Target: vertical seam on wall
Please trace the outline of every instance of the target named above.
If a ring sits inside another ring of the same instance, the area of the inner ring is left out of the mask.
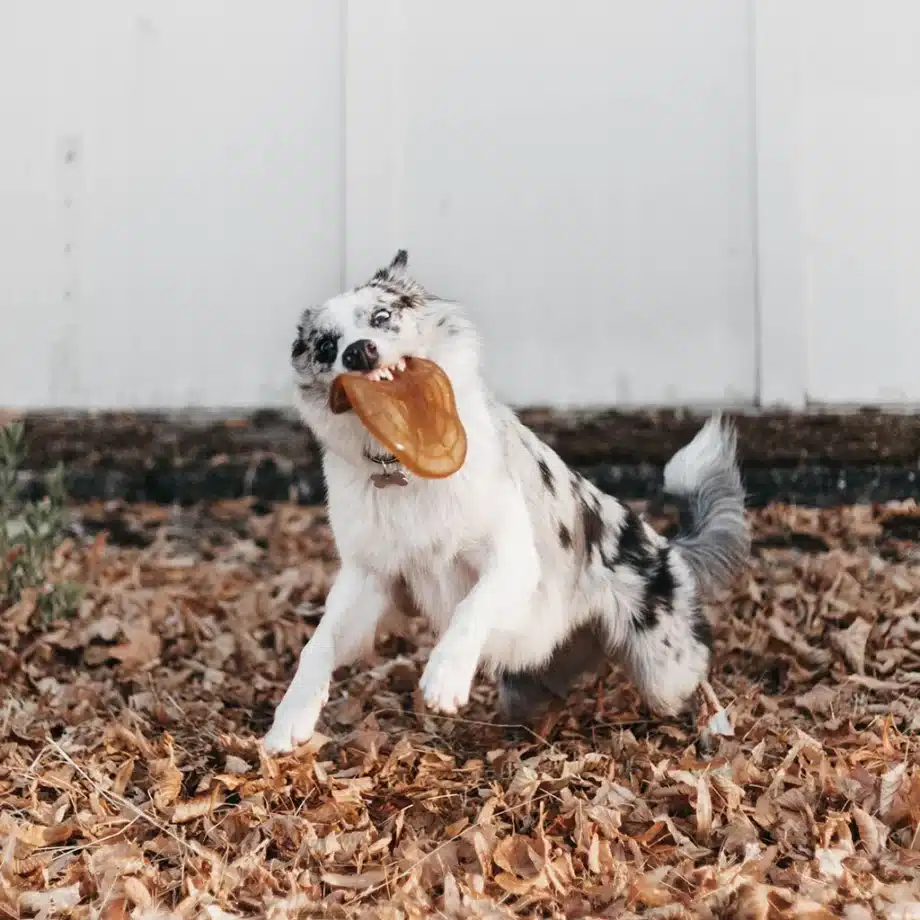
[[[404,82],[405,69],[404,64],[405,59],[404,48],[408,13],[402,0],[397,0],[394,9],[394,29],[398,27],[398,34],[390,34],[391,47],[399,48],[399,53],[394,54],[389,62],[390,91],[393,99],[391,115],[396,123],[390,133],[390,155],[392,159],[392,172],[393,182],[391,194],[391,203],[390,248],[409,248],[403,212],[405,204],[405,150],[409,138],[403,138],[401,131],[406,126]]]
[[[760,256],[759,152],[757,74],[757,23],[756,0],[748,0],[748,24],[747,31],[749,47],[748,60],[748,85],[750,100],[750,155],[752,272],[754,319],[754,405],[762,409],[764,384],[763,377],[763,323],[761,289]]]
[[[348,114],[349,105],[348,88],[349,32],[348,26],[350,0],[343,0],[339,3],[340,23],[341,71],[341,182],[340,197],[341,219],[340,242],[340,277],[339,290],[345,291],[347,282],[348,234]]]

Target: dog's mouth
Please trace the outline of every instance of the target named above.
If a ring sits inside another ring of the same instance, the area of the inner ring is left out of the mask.
[[[373,382],[391,382],[407,370],[411,357],[401,357],[396,361],[387,365],[379,366],[369,371],[361,372],[346,372],[350,375],[362,377]],[[331,411],[335,414],[342,414],[351,410],[352,408],[347,392],[341,383],[341,377],[333,381],[329,394],[329,404]]]
[[[372,381],[378,381],[385,380],[392,381],[395,376],[405,371],[407,367],[407,358],[401,357],[395,362],[389,365],[385,365],[364,373],[363,376]]]
[[[372,380],[369,373],[344,373],[335,378],[329,396],[330,409],[334,414],[353,410],[371,438],[387,452],[387,456],[370,456],[385,464],[391,456],[412,473],[424,478],[441,479],[456,473],[465,461],[467,449],[466,433],[460,417],[449,375],[436,362],[416,356],[410,356],[389,366],[377,368]],[[386,483],[374,482],[380,486],[396,482],[388,479]],[[406,485],[403,475],[398,484]]]

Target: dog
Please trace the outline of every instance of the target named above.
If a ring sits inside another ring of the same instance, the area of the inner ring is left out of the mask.
[[[452,715],[467,704],[477,670],[486,669],[497,679],[503,713],[517,720],[546,698],[564,696],[576,678],[611,654],[625,664],[649,708],[664,716],[679,715],[707,675],[712,651],[712,628],[701,602],[706,591],[731,581],[751,551],[734,430],[716,413],[665,466],[665,491],[685,499],[690,511],[688,531],[669,542],[625,504],[605,494],[574,472],[490,393],[481,376],[479,336],[460,305],[430,293],[408,273],[408,254],[402,250],[366,283],[303,312],[291,353],[299,412],[321,447],[330,521],[341,563],[316,631],[301,652],[295,674],[277,709],[263,745],[269,753],[288,752],[312,736],[335,668],[353,662],[372,645],[377,625],[399,590],[407,589],[417,609],[427,616],[438,637],[419,682],[427,707]],[[330,386],[346,370],[389,380],[411,355],[439,363],[451,380],[468,443],[466,463],[453,475],[441,480],[419,479],[406,471],[367,433],[354,412],[335,414],[330,410]]]

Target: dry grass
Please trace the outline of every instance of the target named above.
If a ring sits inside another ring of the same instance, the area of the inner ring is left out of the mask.
[[[712,682],[736,729],[708,757],[699,752],[692,724],[655,721],[644,713],[632,687],[616,670],[601,676],[531,730],[494,725],[494,688],[482,681],[462,719],[426,715],[415,690],[429,639],[415,619],[390,624],[373,662],[338,676],[319,740],[296,756],[268,761],[258,743],[315,620],[335,565],[322,513],[288,506],[270,512],[230,503],[181,513],[153,507],[79,509],[85,533],[62,547],[59,574],[90,586],[79,616],[71,621],[42,625],[33,596],[1,615],[0,638],[3,696],[0,723],[0,913],[11,916],[140,917],[453,917],[476,916],[810,918],[920,917],[920,761],[913,735],[920,723],[920,557],[916,542],[920,513],[912,506],[821,512],[774,507],[752,515],[758,544],[751,574],[717,604],[718,655]]]

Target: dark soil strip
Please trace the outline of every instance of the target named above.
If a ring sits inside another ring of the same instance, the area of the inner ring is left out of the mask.
[[[122,469],[145,467],[164,460],[175,466],[211,464],[225,460],[247,460],[260,453],[276,455],[293,462],[304,462],[313,452],[312,440],[291,412],[264,411],[233,417],[194,418],[171,414],[106,413],[26,416],[30,468],[46,469],[58,462]],[[920,460],[920,414],[895,414],[867,411],[849,414],[811,413],[807,414],[767,413],[736,416],[742,455],[750,468],[795,468],[803,465],[847,469],[869,466],[908,467],[916,469]],[[661,465],[697,431],[703,417],[682,411],[632,412],[567,412],[532,409],[520,412],[521,418],[573,465],[583,466],[606,463],[628,466],[646,463]]]
[[[307,504],[323,500],[318,451],[310,436],[292,414],[266,411],[232,418],[181,417],[177,415],[113,413],[27,416],[29,478],[38,486],[42,473],[63,462],[73,500],[115,499],[184,504],[250,495],[269,501],[293,499]],[[738,417],[739,443],[751,505],[780,501],[822,506],[920,497],[920,416],[866,411],[847,415],[768,413]],[[696,432],[703,418],[686,412],[560,412],[527,409],[520,416],[570,464],[589,476],[604,490],[627,499],[645,500],[660,497],[662,464]]]
[[[249,496],[271,502],[292,500],[309,506],[324,501],[324,485],[317,466],[281,466],[269,458],[248,467],[229,462],[213,468],[191,466],[138,472],[95,467],[90,469],[68,468],[65,479],[70,497],[73,501],[116,500],[191,505],[199,502],[238,498]],[[916,471],[885,467],[836,471],[816,466],[796,469],[746,470],[744,476],[749,506],[760,507],[774,501],[820,507],[892,501],[910,498],[920,499],[920,482]],[[650,466],[607,465],[576,467],[604,491],[626,500],[654,500],[662,498],[660,469]],[[43,493],[41,474],[28,474],[29,494],[34,497]]]

